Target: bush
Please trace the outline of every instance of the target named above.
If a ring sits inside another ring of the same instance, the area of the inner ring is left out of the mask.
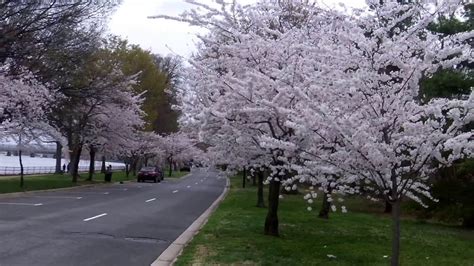
[[[458,223],[465,227],[474,228],[474,159],[469,159],[454,165],[452,167],[441,169],[433,180],[432,194],[439,202],[432,202],[427,209],[420,207],[412,207],[418,211],[418,217],[424,219],[436,218],[442,221]]]

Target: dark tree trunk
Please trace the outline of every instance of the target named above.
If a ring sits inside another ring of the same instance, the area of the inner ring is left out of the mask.
[[[329,218],[330,206],[330,202],[328,200],[328,193],[324,193],[322,205],[321,209],[318,216],[320,218],[327,219]]]
[[[62,146],[60,142],[58,140],[56,143],[56,148],[55,157],[56,161],[55,168],[55,173],[58,174],[62,173],[62,167],[61,163],[62,155]]]
[[[464,215],[463,219],[462,226],[468,228],[474,228],[474,212],[470,211],[472,212],[465,212]]]
[[[384,213],[388,213],[386,214],[392,213],[392,205],[389,200],[385,200],[385,206]]]
[[[130,170],[129,168],[129,164],[127,163],[126,162],[125,167],[126,176],[128,179]]]
[[[247,175],[246,167],[244,167],[243,170],[242,185],[243,189],[244,188],[246,187],[246,183]]]
[[[269,206],[265,222],[264,235],[279,236],[279,231],[278,210],[280,190],[280,182],[278,181],[271,180],[269,186],[269,193],[268,198]]]
[[[169,172],[168,176],[171,177],[172,173],[173,162],[172,159],[168,159],[169,165]]]
[[[101,158],[101,173],[105,173],[106,171],[106,157],[103,155]]]
[[[72,176],[72,181],[73,183],[77,183],[79,175],[79,165],[80,157],[82,150],[82,145],[80,144],[78,144],[73,147],[71,152],[70,153],[70,157],[71,163],[70,168],[70,172]]]
[[[392,207],[392,249],[391,266],[400,266],[400,261],[399,259],[400,255],[400,205],[401,199],[398,195],[397,182],[397,177],[393,168],[392,173],[391,180],[392,186],[390,191]]]
[[[89,150],[90,158],[89,172],[88,181],[92,181],[93,180],[93,176],[95,172],[95,157],[96,151],[94,147],[90,146]]]
[[[24,169],[22,159],[22,150],[19,150],[18,154],[19,158],[20,168],[20,187],[23,188],[24,186]]]
[[[258,172],[258,181],[257,198],[257,207],[264,208],[265,208],[264,197],[263,193],[263,189],[264,185],[263,186],[264,176],[264,172],[260,170]]]
[[[136,176],[137,164],[137,159],[134,157],[133,156],[131,163],[131,167],[132,173],[134,177]]]
[[[255,174],[252,174],[252,185],[255,186],[257,185],[256,178]]]
[[[400,264],[399,258],[400,252],[400,200],[397,200],[392,203],[392,229],[393,233],[392,238],[392,249],[391,266],[399,266]]]
[[[148,160],[149,160],[147,156],[145,156],[144,159],[144,166],[147,167],[148,165]]]

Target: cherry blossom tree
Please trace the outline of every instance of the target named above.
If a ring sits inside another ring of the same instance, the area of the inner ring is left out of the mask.
[[[144,125],[143,117],[144,113],[141,109],[142,99],[141,95],[136,95],[130,90],[121,90],[115,91],[114,99],[121,99],[107,102],[97,107],[96,115],[93,119],[94,129],[89,132],[90,135],[85,139],[85,144],[88,148],[90,157],[89,180],[92,180],[93,175],[95,168],[95,155],[99,151],[105,159],[105,155],[117,157],[124,153],[127,153],[127,149],[134,149],[128,143],[132,140],[136,133],[136,131],[141,129]],[[116,116],[120,113],[120,117]]]
[[[435,6],[429,1],[420,1],[416,3],[401,3],[394,1],[369,1],[370,10],[356,11],[352,17],[335,15],[332,27],[327,28],[323,39],[318,40],[318,47],[313,51],[317,56],[305,63],[311,71],[305,72],[311,80],[311,85],[298,91],[300,98],[298,115],[294,117],[294,125],[298,125],[298,134],[311,139],[313,144],[303,148],[304,156],[312,157],[311,161],[328,166],[345,175],[343,184],[358,183],[393,205],[392,217],[393,221],[392,265],[399,265],[400,231],[400,202],[406,197],[425,205],[423,199],[433,200],[430,194],[429,178],[439,167],[448,165],[465,156],[473,156],[473,132],[463,131],[464,126],[474,120],[474,93],[464,100],[435,99],[423,104],[420,97],[420,80],[440,69],[451,67],[465,60],[472,60],[472,48],[464,42],[474,36],[473,31],[442,37],[427,30],[427,25],[444,13],[454,12],[460,8],[461,1],[446,1]]]
[[[281,181],[287,178],[291,173],[288,163],[295,154],[296,147],[292,141],[294,134],[293,129],[285,125],[289,113],[285,110],[295,104],[291,89],[302,80],[298,79],[297,56],[304,47],[299,45],[302,34],[298,34],[302,25],[315,23],[319,10],[307,1],[262,1],[253,6],[240,6],[235,1],[229,4],[221,0],[219,9],[196,1],[187,1],[202,10],[187,12],[178,18],[171,18],[206,28],[210,33],[205,36],[200,36],[201,42],[198,52],[190,62],[193,67],[187,78],[190,83],[178,96],[184,117],[191,124],[198,124],[200,136],[209,140],[211,145],[221,148],[226,145],[239,145],[239,141],[244,140],[252,149],[259,152],[242,160],[233,161],[242,163],[239,169],[248,165],[250,160],[257,159],[259,164],[257,168],[268,169],[271,173],[268,178],[269,188],[269,209],[264,229],[265,234],[279,236],[277,213]],[[219,143],[219,139],[233,141]],[[242,154],[234,153],[232,159]],[[249,164],[256,167],[256,161]],[[230,135],[221,139],[221,135]],[[170,18],[164,15],[157,17]]]
[[[233,161],[246,167],[251,159],[258,157],[260,166],[269,168],[270,205],[265,225],[265,233],[278,235],[278,197],[280,185],[293,188],[292,182],[311,182],[322,188],[329,199],[332,193],[361,193],[361,187],[375,197],[383,198],[393,204],[393,247],[392,265],[399,265],[400,201],[407,197],[422,203],[423,198],[431,199],[429,192],[429,177],[439,167],[473,154],[473,133],[461,130],[473,120],[473,95],[464,100],[435,99],[427,103],[420,101],[420,80],[442,68],[448,68],[467,60],[472,60],[472,48],[464,41],[473,38],[473,31],[447,36],[440,36],[427,30],[427,26],[443,14],[456,12],[462,1],[443,1],[435,5],[432,0],[413,3],[394,1],[368,1],[368,8],[356,10],[347,13],[321,9],[309,1],[262,1],[255,5],[242,7],[234,1],[229,4],[219,0],[220,7],[209,6],[197,1],[189,0],[200,10],[193,10],[178,17],[157,16],[182,21],[208,29],[208,34],[200,37],[199,52],[190,60],[191,67],[186,77],[186,86],[177,94],[183,116],[181,122],[198,131],[200,138],[216,148],[225,151],[219,155],[234,158],[244,155],[243,159]],[[238,147],[243,143],[253,151],[247,153]]]
[[[195,145],[197,142],[193,139],[189,137],[189,135],[183,132],[179,132],[175,133],[171,133],[170,135],[161,136],[157,142],[159,151],[163,159],[167,163],[169,168],[168,176],[172,176],[172,171],[176,163],[187,162],[194,160],[198,156],[200,155],[200,151]]]
[[[24,174],[22,156],[25,146],[34,142],[41,142],[41,138],[47,136],[52,136],[60,139],[59,133],[52,127],[47,122],[46,116],[49,111],[55,95],[49,91],[46,87],[37,81],[32,74],[27,71],[15,76],[8,76],[2,73],[0,68],[0,130],[0,134],[9,136],[17,141],[20,169],[20,186],[24,187]]]

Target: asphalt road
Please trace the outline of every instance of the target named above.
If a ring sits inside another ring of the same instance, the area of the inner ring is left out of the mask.
[[[33,265],[99,265],[103,266],[108,265],[149,265],[203,212],[208,208],[224,189],[225,180],[217,178],[215,173],[197,169],[188,177],[175,181],[169,180],[159,183],[135,183],[115,184],[51,192],[39,192],[18,197],[0,197],[0,266]]]

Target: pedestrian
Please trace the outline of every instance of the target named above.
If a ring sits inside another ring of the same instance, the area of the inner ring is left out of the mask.
[[[66,164],[63,164],[62,169],[64,173],[66,170]]]
[[[111,182],[112,174],[112,167],[113,166],[109,165],[106,170],[105,174],[104,178],[105,176],[105,182]]]

